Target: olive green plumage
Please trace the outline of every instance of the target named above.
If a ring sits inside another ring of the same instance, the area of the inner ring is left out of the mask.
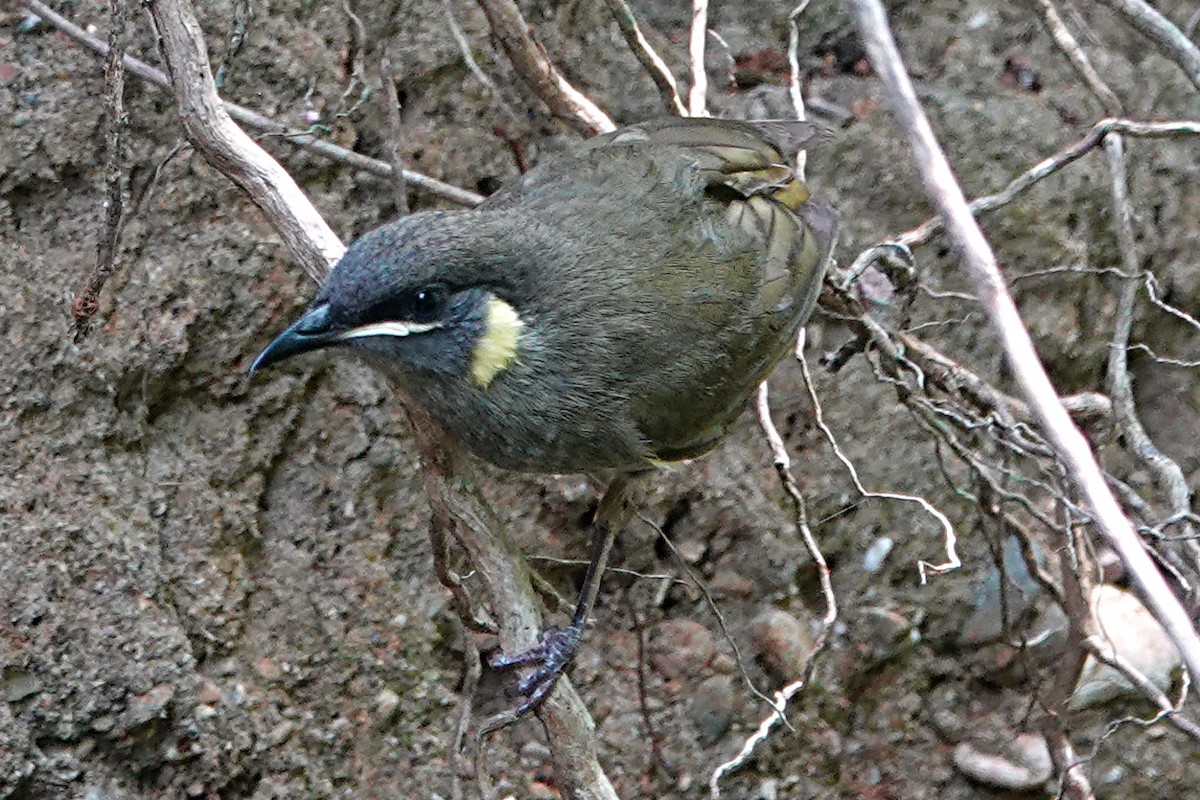
[[[304,317],[265,350],[255,367],[304,351],[340,343],[365,354],[394,376],[400,388],[478,455],[505,468],[539,472],[640,471],[658,462],[695,457],[715,445],[741,413],[755,388],[788,352],[813,308],[836,235],[836,213],[811,197],[792,169],[795,154],[815,132],[806,123],[752,123],[686,118],[643,124],[600,136],[540,165],[471,211],[417,213],[366,234],[351,246]]]

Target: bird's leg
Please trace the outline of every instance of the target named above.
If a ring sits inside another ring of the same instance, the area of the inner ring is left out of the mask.
[[[538,665],[516,683],[513,692],[526,698],[516,711],[518,717],[534,708],[547,696],[578,651],[591,612],[597,598],[606,566],[615,538],[633,513],[633,504],[628,479],[622,476],[615,479],[606,491],[596,515],[597,529],[594,535],[592,554],[582,588],[570,623],[564,627],[554,626],[545,631],[539,644],[523,652],[511,655],[497,654],[488,661],[493,668]]]

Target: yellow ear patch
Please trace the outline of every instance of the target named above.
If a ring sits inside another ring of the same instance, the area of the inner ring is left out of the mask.
[[[524,323],[515,309],[508,303],[494,296],[490,296],[487,301],[483,331],[474,349],[471,370],[472,378],[477,385],[486,389],[499,373],[508,368],[517,356]]]

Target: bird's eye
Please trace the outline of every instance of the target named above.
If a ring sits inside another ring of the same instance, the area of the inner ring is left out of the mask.
[[[445,305],[445,293],[438,288],[428,287],[419,290],[414,294],[412,303],[414,316],[418,321],[430,321],[437,318],[441,313]]]

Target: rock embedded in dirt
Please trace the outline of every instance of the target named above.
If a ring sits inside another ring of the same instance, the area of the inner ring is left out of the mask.
[[[688,717],[699,731],[702,743],[710,744],[718,740],[729,728],[737,701],[732,678],[724,675],[718,675],[705,679],[695,690],[687,711]]]
[[[1052,775],[1053,765],[1045,739],[1039,733],[1021,733],[1008,742],[989,747],[967,742],[960,743],[954,750],[954,763],[962,773],[973,780],[991,787],[1014,791],[1030,791],[1044,784]]]
[[[651,664],[658,673],[669,680],[694,679],[711,663],[717,652],[712,633],[703,625],[691,619],[665,620],[652,628],[649,640],[649,656]]]
[[[751,624],[751,633],[754,650],[777,681],[793,680],[801,675],[812,649],[813,641],[807,625],[788,612],[781,609],[774,608],[763,612]]]

